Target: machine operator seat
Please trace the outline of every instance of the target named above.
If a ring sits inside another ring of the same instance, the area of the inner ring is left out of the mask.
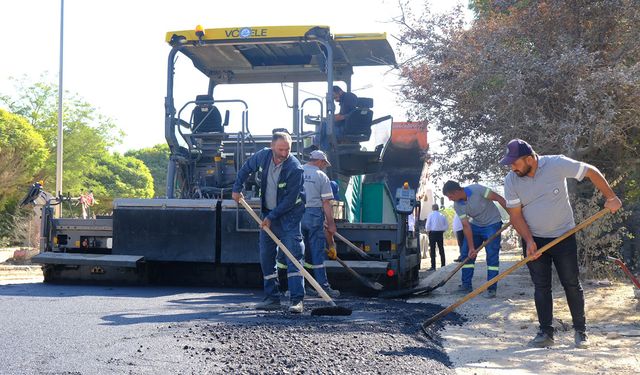
[[[353,142],[360,142],[369,140],[371,133],[371,128],[373,116],[373,112],[371,109],[373,106],[373,99],[369,98],[358,98],[356,108],[345,116],[343,127],[343,133],[344,139]]]
[[[212,95],[197,95],[195,102],[196,105],[192,113],[192,131],[194,134],[205,133],[223,133],[224,131],[222,121],[222,117],[218,109],[214,105],[214,101]]]
[[[205,157],[205,159],[217,155],[221,152],[223,141],[227,138],[228,134],[224,133],[224,126],[221,114],[214,104],[214,98],[210,95],[197,95],[195,102],[195,107],[192,112],[191,121],[191,130],[192,132],[190,136],[191,142],[200,155]]]
[[[379,171],[381,167],[381,156],[384,146],[379,144],[375,150],[367,151],[361,149],[360,142],[368,141],[371,137],[373,120],[373,99],[369,98],[358,98],[356,108],[345,116],[342,132],[342,136],[338,140],[337,154],[340,173],[346,175],[351,175],[375,173]]]

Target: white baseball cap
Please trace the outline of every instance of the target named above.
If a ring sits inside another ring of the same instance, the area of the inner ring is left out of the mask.
[[[310,153],[310,159],[313,160],[322,160],[326,162],[328,167],[332,166],[331,165],[325,152],[324,152],[320,150],[315,150]]]

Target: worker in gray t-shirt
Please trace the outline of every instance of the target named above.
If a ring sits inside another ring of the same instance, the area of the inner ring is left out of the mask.
[[[305,267],[313,275],[315,279],[331,297],[335,298],[340,295],[339,291],[332,289],[329,284],[324,263],[327,257],[327,238],[331,242],[333,258],[335,255],[335,246],[333,239],[336,229],[331,202],[334,198],[331,182],[323,170],[331,165],[323,151],[315,150],[310,153],[310,160],[303,166],[304,188],[306,199],[305,209],[301,224],[305,247]],[[284,256],[280,255],[277,266],[280,269],[288,267],[284,262]],[[311,295],[317,295],[317,291],[307,287],[306,294]]]
[[[575,226],[567,189],[566,178],[573,178],[581,181],[586,176],[606,198],[604,206],[614,212],[623,205],[605,179],[596,167],[559,155],[544,156],[536,154],[528,143],[517,138],[509,142],[505,156],[499,163],[511,166],[511,170],[505,179],[505,195],[507,207],[513,225],[522,238],[525,257],[533,255],[535,260],[527,263],[535,290],[534,297],[540,328],[539,332],[529,345],[535,347],[547,347],[554,344],[552,320],[553,322],[552,276],[551,272],[553,263],[563,286],[573,321],[576,347],[583,348],[588,346],[583,291],[579,281],[576,235],[569,236],[542,254],[537,253],[538,249],[548,244]]]
[[[459,289],[463,292],[470,292],[472,288],[472,280],[475,267],[475,259],[477,255],[476,247],[480,246],[483,242],[500,230],[502,223],[500,212],[494,202],[506,208],[504,198],[487,187],[479,184],[473,184],[462,188],[457,181],[447,181],[443,187],[443,194],[454,202],[454,210],[462,222],[464,237],[461,253],[461,259],[470,258],[462,267],[462,283]],[[497,237],[486,245],[487,279],[489,280],[497,276],[499,272],[499,256],[501,236]],[[485,297],[496,298],[497,283],[490,286]]]

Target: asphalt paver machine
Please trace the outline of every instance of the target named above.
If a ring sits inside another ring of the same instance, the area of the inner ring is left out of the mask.
[[[391,126],[391,116],[373,117],[373,99],[359,98],[355,111],[348,114],[340,130],[334,120],[335,106],[331,95],[334,82],[344,82],[349,90],[354,67],[395,66],[395,56],[384,34],[332,34],[327,26],[281,26],[204,29],[168,32],[165,38],[171,49],[168,58],[164,134],[170,150],[165,199],[114,199],[112,215],[88,220],[54,217],[50,206],[44,208],[41,252],[34,260],[44,265],[45,281],[130,282],[190,283],[238,286],[261,285],[258,249],[259,229],[249,215],[231,199],[231,190],[238,168],[256,151],[269,146],[272,134],[254,134],[249,115],[250,110],[246,97],[225,97],[219,93],[223,85],[288,84],[293,88],[291,133],[293,140],[292,153],[304,162],[310,145],[316,144],[328,153],[332,166],[328,172],[331,179],[339,182],[341,199],[334,204],[338,231],[368,254],[366,260],[338,241],[338,256],[358,272],[390,288],[411,287],[417,283],[420,260],[419,242],[407,230],[407,217],[415,200],[414,186],[391,192],[384,173],[385,158],[391,160],[392,169],[398,164],[397,157],[385,154],[390,139],[365,149],[361,142],[372,142],[372,126]],[[208,82],[207,92],[196,92],[187,100],[178,104],[174,87],[178,78],[176,60],[187,57],[200,77]],[[342,288],[356,285],[338,262],[326,261],[330,281]],[[251,177],[245,186],[246,201],[259,212],[259,175]],[[311,97],[300,102],[299,84],[320,82],[325,100]],[[305,115],[305,106],[316,101],[321,111],[314,116]],[[237,121],[230,124],[232,110]]]

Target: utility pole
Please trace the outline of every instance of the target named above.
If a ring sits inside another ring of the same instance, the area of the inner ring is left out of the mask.
[[[56,155],[56,195],[58,196],[62,194],[63,184],[63,103],[63,41],[64,19],[64,0],[61,0],[60,23],[60,40],[59,63],[59,79],[58,102],[58,131]],[[56,205],[56,218],[61,216],[62,205]]]

